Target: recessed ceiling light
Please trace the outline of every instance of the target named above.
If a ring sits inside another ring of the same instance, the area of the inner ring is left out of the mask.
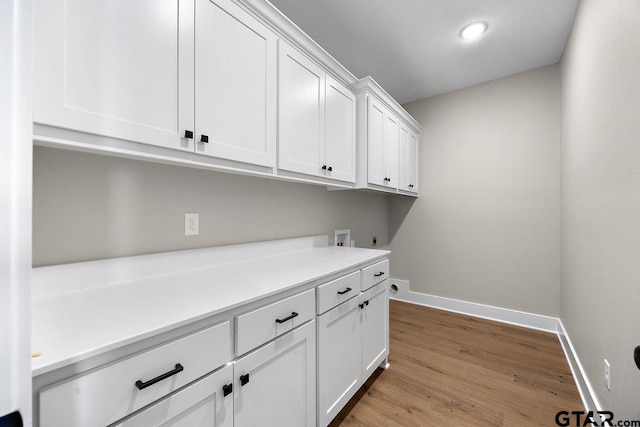
[[[470,40],[478,38],[481,35],[486,31],[488,27],[487,23],[482,21],[478,21],[470,24],[466,26],[462,29],[460,33],[460,37],[466,40]]]

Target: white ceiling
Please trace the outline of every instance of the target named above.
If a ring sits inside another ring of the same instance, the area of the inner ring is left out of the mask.
[[[327,51],[359,78],[370,75],[398,101],[404,103],[416,100],[559,62],[573,22],[579,0],[271,0],[271,2]],[[488,30],[479,40],[465,41],[458,36],[464,25],[481,19],[489,24]]]

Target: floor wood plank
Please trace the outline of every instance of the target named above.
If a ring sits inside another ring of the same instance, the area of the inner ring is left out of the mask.
[[[379,369],[336,418],[331,426],[463,426],[554,426],[556,412],[563,410],[584,410],[578,391],[556,335],[463,315],[395,301],[390,301],[390,370]]]

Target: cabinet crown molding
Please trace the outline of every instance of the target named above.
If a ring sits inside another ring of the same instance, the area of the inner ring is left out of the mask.
[[[232,0],[246,9],[258,19],[270,27],[279,36],[309,56],[321,65],[338,80],[347,85],[352,85],[359,79],[346,68],[278,9],[267,0]]]
[[[368,76],[358,80],[352,84],[352,88],[357,95],[367,92],[375,96],[388,108],[405,121],[407,125],[411,127],[414,132],[420,134],[423,128],[421,124],[414,119],[392,96],[388,94],[384,88],[377,83],[373,77]]]

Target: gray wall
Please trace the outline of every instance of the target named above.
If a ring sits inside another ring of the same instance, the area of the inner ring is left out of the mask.
[[[561,260],[562,264],[561,317],[603,408],[614,411],[617,420],[640,419],[640,372],[635,367],[632,356],[633,348],[640,343],[640,214],[640,29],[639,25],[640,3],[636,0],[582,0],[562,63],[563,105]],[[609,359],[612,371],[611,392],[605,387],[603,377],[603,358]]]
[[[421,136],[421,197],[416,200],[400,197],[391,198],[391,225],[392,277],[409,280],[413,291],[541,314],[557,316],[559,312],[559,213],[560,67],[554,65],[408,104],[405,108],[425,127]]]
[[[36,147],[34,154],[33,213],[33,265],[37,266],[184,249],[321,234],[329,234],[332,241],[334,229],[351,229],[351,236],[359,247],[370,247],[372,235],[378,237],[378,248],[388,244],[388,196],[352,191],[329,191],[324,187],[248,177],[40,147]],[[184,236],[184,212],[198,212],[200,216],[200,236]]]

